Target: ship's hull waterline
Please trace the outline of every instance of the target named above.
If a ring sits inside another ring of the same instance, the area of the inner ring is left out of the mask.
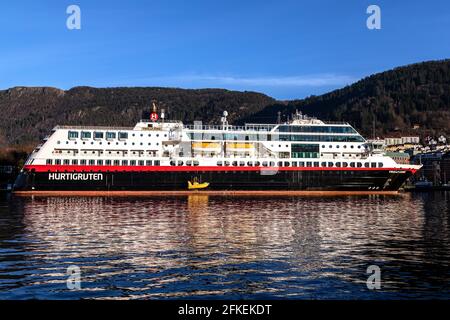
[[[96,167],[91,169],[75,170],[58,168],[54,170],[47,167],[25,168],[17,179],[14,188],[15,194],[20,195],[32,194],[37,195],[136,195],[185,195],[202,193],[212,195],[301,195],[308,194],[312,195],[339,194],[389,194],[396,193],[403,183],[413,174],[415,170],[399,170],[395,168],[364,169],[334,168],[268,168],[192,167],[134,167],[126,169],[102,168]],[[188,190],[188,182],[208,183],[204,189]]]

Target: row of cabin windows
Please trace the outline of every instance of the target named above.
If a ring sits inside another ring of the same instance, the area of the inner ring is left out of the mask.
[[[312,162],[294,161],[292,162],[286,161],[280,161],[276,163],[272,161],[271,162],[265,161],[262,162],[256,161],[255,162],[251,161],[247,162],[243,161],[218,161],[217,164],[219,166],[254,166],[273,167],[277,164],[278,167],[329,167],[344,168],[348,167],[353,168],[382,168],[384,163],[368,162],[364,163],[358,162]]]
[[[336,148],[339,149],[340,147],[340,145],[336,145]],[[354,145],[350,145],[350,148],[353,149],[354,147]],[[324,149],[327,147],[324,145],[322,145],[322,148]],[[328,148],[333,148],[333,146],[331,145],[329,145]],[[343,145],[343,148],[347,148],[347,145]],[[361,145],[358,145],[357,148],[360,149],[361,147]]]
[[[187,160],[185,164],[187,166],[199,166],[199,161],[195,160],[194,161],[190,160]],[[170,165],[173,166],[183,166],[184,164],[184,162],[182,161],[170,161]]]
[[[61,145],[61,141],[57,141],[58,146],[60,143]],[[87,143],[84,141],[81,143],[84,145]],[[159,146],[159,144],[158,142],[154,143],[158,146]],[[108,145],[111,145],[111,142],[107,142]],[[127,142],[124,142],[123,145],[127,145]],[[134,141],[133,143],[132,141],[131,145],[135,145]],[[149,142],[148,144],[149,146],[153,144]],[[91,145],[94,145],[94,143],[92,140]],[[141,145],[143,145],[143,142],[138,143]],[[66,141],[66,144],[69,144],[69,141]],[[102,145],[102,142],[99,142],[99,145]],[[116,142],[116,145],[119,145],[119,142]],[[77,144],[76,140],[74,143],[75,144]]]
[[[50,165],[54,164],[57,165],[93,165],[104,166],[102,165],[111,166],[111,165],[118,166],[120,165],[125,166],[160,166],[160,160],[130,160],[131,161],[125,160],[95,160],[91,159],[89,160],[81,159],[83,160],[71,159],[72,160],[66,159],[55,159],[53,162],[53,159],[47,159],[45,164]]]
[[[364,140],[361,136],[357,135],[347,136],[342,136],[320,135],[280,135],[279,137],[279,141],[291,141],[320,142],[364,142]]]
[[[80,131],[82,132],[74,131],[69,131],[68,134],[68,138],[71,139],[76,139],[80,137],[81,135],[81,139],[91,139],[92,137],[95,139],[104,139],[105,135],[107,140],[117,139],[115,138],[117,137],[121,140],[128,139],[128,132],[117,132],[119,133],[113,132],[106,132],[93,131],[95,132],[87,131]],[[142,137],[145,135],[141,132],[140,137]],[[153,136],[149,132],[148,137],[149,137]],[[134,132],[132,135],[134,138],[136,135]],[[159,137],[159,134],[156,134],[156,137]],[[167,134],[164,134],[164,137],[167,137]]]
[[[355,129],[354,129],[350,126],[298,126],[292,125],[288,126],[280,125],[277,130],[280,132],[299,132],[322,133],[357,133]]]
[[[85,154],[100,155],[105,153],[110,154],[119,154],[128,155],[129,153],[133,155],[137,155],[141,156],[146,152],[144,151],[143,150],[137,151],[130,151],[130,152],[126,150],[111,151],[107,151],[105,152],[101,150],[84,150],[80,153]],[[62,154],[64,150],[56,150],[52,153],[58,154]],[[76,152],[68,151],[66,149],[65,153],[73,153],[74,155],[79,153],[78,150],[74,151]],[[146,151],[150,155],[156,155],[156,151]]]
[[[295,161],[291,162],[287,161],[278,161],[280,162],[268,161],[251,161],[247,162],[243,161],[218,161],[217,166],[251,166],[275,167],[276,164],[279,167],[329,167],[344,168],[348,167],[353,168],[383,168],[383,162],[367,162],[363,163],[359,162],[311,162]],[[160,160],[129,160],[94,160],[92,159],[88,160],[84,159],[80,160],[74,159],[71,160],[67,159],[54,159],[46,159],[46,165],[97,165],[101,166],[105,165],[107,166],[111,165],[118,166],[120,165],[125,166],[160,166]],[[189,160],[184,163],[183,161],[171,161],[170,166],[199,166],[199,162],[196,160],[193,161]]]

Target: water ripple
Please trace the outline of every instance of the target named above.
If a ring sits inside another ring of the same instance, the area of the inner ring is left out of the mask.
[[[315,298],[334,299],[449,298],[450,271],[450,193],[430,193],[395,196],[333,197],[224,198],[198,195],[185,198],[10,198],[0,200],[0,298],[7,299],[140,298],[191,298],[267,299],[274,298],[310,299]],[[382,290],[367,290],[367,267],[373,264],[380,266],[382,273]],[[71,264],[81,268],[81,290],[68,290],[66,270]]]

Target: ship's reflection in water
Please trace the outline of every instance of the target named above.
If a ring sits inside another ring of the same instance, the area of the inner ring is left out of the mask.
[[[233,198],[211,197],[201,195],[182,198],[15,198],[0,200],[0,298],[262,298],[384,298],[449,298],[450,262],[450,193],[430,193],[395,196],[271,198]],[[81,290],[68,290],[66,270],[71,264],[81,267]],[[381,269],[381,290],[368,290],[366,268],[377,264]]]

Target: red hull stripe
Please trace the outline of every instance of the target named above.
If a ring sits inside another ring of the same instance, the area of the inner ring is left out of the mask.
[[[408,171],[415,173],[417,170],[409,168],[354,168],[348,167],[344,168],[328,167],[257,167],[211,166],[91,166],[69,165],[25,165],[24,169],[29,170],[33,170],[36,172],[179,172],[202,171],[283,171],[362,171]]]

